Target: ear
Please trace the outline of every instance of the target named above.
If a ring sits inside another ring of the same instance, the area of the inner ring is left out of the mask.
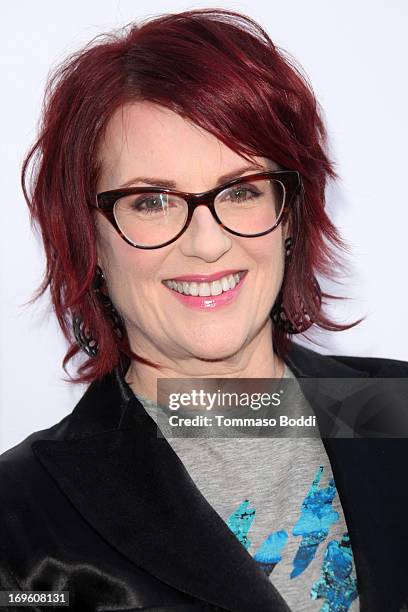
[[[288,237],[291,235],[290,228],[289,216],[282,225],[282,241],[284,245],[284,243],[287,237]]]
[[[99,239],[97,237],[96,244],[97,263],[97,264],[102,270],[103,271],[104,271],[104,267],[100,251]]]

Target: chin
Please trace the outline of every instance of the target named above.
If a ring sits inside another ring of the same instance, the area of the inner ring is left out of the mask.
[[[222,345],[218,342],[213,344],[207,340],[204,350],[202,344],[196,347],[196,349],[192,348],[191,349],[192,354],[198,359],[204,361],[213,362],[222,361],[234,355],[242,348],[243,344],[242,342],[237,342],[237,338],[235,335],[234,341],[229,341],[227,337],[222,336]]]

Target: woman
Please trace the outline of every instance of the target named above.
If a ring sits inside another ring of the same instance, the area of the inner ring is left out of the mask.
[[[336,175],[325,150],[325,132],[311,88],[255,22],[234,12],[209,9],[157,17],[90,46],[68,59],[52,79],[47,94],[41,132],[23,167],[23,184],[33,220],[40,226],[47,259],[47,273],[37,298],[49,287],[57,317],[70,345],[63,366],[81,349],[88,355],[74,382],[91,383],[72,413],[50,428],[36,432],[0,457],[0,583],[2,590],[68,592],[71,610],[224,610],[237,611],[330,610],[401,610],[406,602],[407,492],[401,481],[407,455],[406,439],[284,438],[185,439],[157,436],[157,378],[292,379],[297,415],[306,413],[309,399],[322,432],[335,422],[320,396],[302,382],[318,378],[351,379],[406,378],[408,363],[389,359],[322,355],[293,343],[292,337],[314,326],[337,332],[352,327],[334,322],[324,313],[323,300],[316,273],[333,278],[341,257],[334,250],[346,247],[323,209],[325,184]],[[37,159],[31,194],[25,186],[31,160]]]

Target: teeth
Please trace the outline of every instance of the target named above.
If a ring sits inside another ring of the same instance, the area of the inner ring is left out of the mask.
[[[222,290],[225,291],[229,290],[229,282],[227,278],[225,277],[224,276],[221,280]]]
[[[234,288],[241,278],[244,273],[240,272],[241,273],[231,274],[220,279],[210,283],[206,282],[196,283],[198,282],[174,281],[173,280],[167,281],[163,281],[165,285],[170,288],[186,295],[205,297],[210,295],[215,296],[219,295],[224,292]]]

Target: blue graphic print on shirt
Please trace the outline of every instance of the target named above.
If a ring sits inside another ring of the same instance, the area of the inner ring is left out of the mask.
[[[339,519],[339,515],[332,507],[332,502],[337,491],[332,477],[327,488],[319,488],[321,478],[323,471],[323,466],[319,466],[317,473],[311,487],[302,504],[301,509],[301,515],[293,529],[292,534],[295,536],[302,536],[301,542],[293,563],[293,568],[290,577],[294,578],[299,575],[306,569],[313,559],[320,543],[326,539],[331,525]]]
[[[351,548],[348,534],[344,533],[340,542],[334,541],[329,542],[325,552],[322,568],[322,574],[320,579],[314,583],[311,592],[312,599],[325,598],[325,602],[321,609],[321,612],[342,611],[348,609],[352,602],[357,596],[356,581],[351,575],[353,561]]]
[[[248,539],[247,534],[255,517],[255,508],[248,509],[250,502],[246,499],[228,519],[227,522],[228,527],[232,530],[235,535],[242,544],[248,550],[251,544],[250,540]]]
[[[293,568],[289,578],[294,579],[308,567],[315,557],[318,547],[327,537],[331,527],[339,518],[339,514],[333,509],[332,504],[336,491],[334,479],[330,479],[327,487],[319,487],[324,468],[319,466],[312,484],[301,505],[300,516],[292,531],[292,535],[302,538],[293,561]],[[353,560],[349,536],[345,532],[340,542],[333,540],[329,541],[324,554],[320,578],[311,586],[310,597],[315,600],[320,599],[325,600],[319,612],[347,612],[351,604],[358,596],[356,581],[352,574]],[[271,532],[252,557],[269,577],[276,565],[282,558],[282,553],[289,537],[285,530]],[[226,521],[228,526],[248,551],[251,544],[248,533],[255,517],[256,509],[252,508],[249,500],[244,500]]]

